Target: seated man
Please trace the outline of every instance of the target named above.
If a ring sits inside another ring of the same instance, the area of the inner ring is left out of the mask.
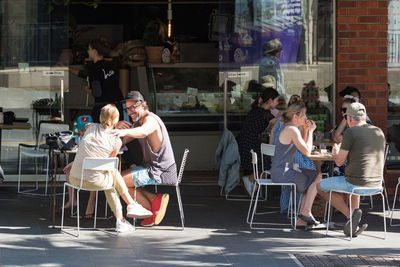
[[[131,195],[133,196],[136,187],[136,200],[147,209],[153,212],[153,216],[146,219],[141,222],[141,226],[149,226],[158,225],[162,220],[165,214],[169,199],[169,194],[154,194],[142,188],[147,185],[168,184],[175,184],[177,181],[177,170],[173,152],[167,130],[164,124],[160,118],[150,111],[142,95],[139,91],[130,91],[126,98],[126,110],[133,122],[133,126],[128,122],[124,121],[119,123],[117,130],[113,130],[113,134],[119,137],[123,137],[122,143],[125,144],[137,138],[141,146],[143,154],[143,159],[142,166],[134,166],[122,173],[123,177]]]
[[[382,185],[384,162],[385,137],[381,129],[375,126],[366,123],[366,110],[364,105],[360,103],[351,103],[348,107],[345,114],[345,118],[349,127],[344,133],[342,141],[341,148],[335,143],[332,153],[335,157],[335,163],[339,166],[343,165],[347,159],[347,164],[345,170],[345,176],[340,176],[323,179],[317,187],[318,192],[327,202],[329,199],[329,193],[331,189],[339,190],[351,193],[353,188],[358,187],[378,187]],[[361,220],[362,212],[359,208],[359,196],[353,195],[351,200],[352,204],[352,236],[357,236],[367,228],[367,224],[357,227]],[[343,196],[333,192],[331,201],[333,206],[337,209],[349,219],[350,217],[350,209]],[[355,190],[355,193],[370,194],[376,193],[376,190],[366,189],[364,190]],[[345,224],[344,233],[346,236],[350,236],[350,220]]]

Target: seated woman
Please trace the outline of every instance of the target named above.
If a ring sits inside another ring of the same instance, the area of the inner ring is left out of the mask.
[[[295,168],[293,164],[294,156],[296,150],[307,156],[311,154],[313,138],[313,133],[316,128],[315,122],[307,119],[305,106],[303,102],[296,102],[289,106],[282,116],[284,122],[275,149],[275,155],[272,159],[271,172],[271,178],[273,182],[280,182],[295,183],[297,192],[302,193],[301,204],[297,224],[298,226],[303,227],[307,225],[318,224],[311,212],[313,202],[317,193],[316,186],[322,178],[322,173],[313,170],[301,168]],[[302,126],[305,132],[304,138],[298,128]]]
[[[271,120],[274,120],[274,116],[272,115],[270,110],[275,108],[278,104],[279,94],[274,88],[265,88],[259,97],[251,104],[251,109],[248,113],[242,128],[237,138],[241,162],[241,166],[244,172],[243,181],[245,188],[249,195],[252,195],[253,189],[255,185],[255,181],[253,176],[251,155],[250,150],[253,149],[258,155],[260,158],[260,147],[261,145],[260,134],[265,132]]]
[[[120,149],[122,143],[120,139],[109,133],[117,125],[119,118],[119,113],[117,107],[109,103],[101,109],[100,120],[100,124],[96,123],[92,124],[88,127],[84,136],[80,143],[74,162],[70,163],[65,169],[71,168],[67,179],[72,185],[79,186],[81,181],[81,174],[84,157],[101,158],[115,157]],[[106,190],[105,193],[107,201],[117,220],[116,227],[116,232],[126,232],[134,229],[132,225],[123,217],[121,203],[118,195],[120,195],[127,204],[127,217],[140,218],[146,218],[152,216],[151,212],[145,209],[139,204],[132,199],[121,175],[118,171],[112,175],[108,174],[103,171],[93,171],[85,170],[83,180],[82,187],[91,190],[99,190],[112,185],[115,178],[115,188],[118,194],[113,190]]]
[[[307,157],[298,151],[296,150],[293,163],[299,168],[303,168],[312,170],[316,170],[316,167],[313,161],[312,161]],[[282,186],[281,190],[280,203],[280,213],[286,213],[289,207],[290,197],[290,186]],[[270,136],[270,143],[276,145],[278,141],[279,134],[283,125],[282,117],[279,117],[272,132]],[[294,94],[290,97],[288,105],[289,106],[295,102],[302,101],[299,95]],[[306,132],[301,126],[299,129],[301,132],[304,140]],[[301,195],[297,193],[296,200],[298,204],[301,196]]]

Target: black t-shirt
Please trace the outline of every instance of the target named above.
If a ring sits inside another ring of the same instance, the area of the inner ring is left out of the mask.
[[[123,100],[123,96],[119,87],[119,83],[118,76],[116,71],[113,67],[112,63],[104,60],[100,60],[93,64],[89,70],[89,77],[90,87],[92,91],[92,94],[95,98],[95,103],[112,103],[117,102]]]

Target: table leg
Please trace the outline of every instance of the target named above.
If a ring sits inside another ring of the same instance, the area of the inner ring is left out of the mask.
[[[55,227],[55,221],[56,203],[56,186],[57,172],[58,154],[53,152],[53,157],[54,169],[53,180],[52,187],[53,185],[53,190],[52,195],[53,193],[52,206],[52,219],[53,227]]]

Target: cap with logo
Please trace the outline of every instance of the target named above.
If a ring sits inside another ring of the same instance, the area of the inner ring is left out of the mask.
[[[143,95],[138,91],[130,91],[127,95],[125,99],[125,100],[121,101],[123,102],[130,101],[139,101],[143,102],[145,101]]]
[[[86,124],[93,122],[93,120],[91,116],[89,115],[82,115],[77,118],[76,128],[79,130],[84,129]]]
[[[347,115],[354,116],[365,116],[366,114],[366,109],[364,105],[360,103],[354,102],[356,103],[352,103],[348,106],[345,114]]]

